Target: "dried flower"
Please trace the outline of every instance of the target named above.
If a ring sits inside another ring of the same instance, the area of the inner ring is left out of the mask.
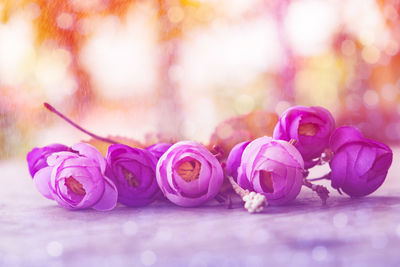
[[[393,154],[390,148],[384,144],[377,141],[364,138],[360,131],[355,128],[350,126],[338,128],[333,132],[330,141],[330,147],[334,154],[333,158],[330,162],[331,172],[330,177],[332,187],[341,190],[352,197],[361,197],[372,193],[380,187],[384,181],[393,159]]]
[[[241,188],[263,194],[267,199],[269,204],[274,205],[284,204],[295,199],[299,193],[301,188],[303,179],[304,163],[300,154],[296,148],[288,142],[281,140],[274,140],[269,137],[261,137],[251,142],[245,149],[242,156],[241,164],[238,169],[238,183]]]
[[[60,144],[53,144],[42,147],[37,147],[31,150],[27,155],[27,160],[29,171],[31,175],[32,179],[36,173],[37,172],[41,169],[48,166],[47,162],[47,158],[53,153],[63,151],[68,151],[69,148],[67,146]]]
[[[93,146],[83,143],[78,143],[71,147],[71,151],[55,152],[48,156],[47,161],[48,166],[41,169],[34,175],[34,182],[39,192],[45,197],[55,201],[61,206],[68,209],[82,209],[91,208],[104,211],[113,209],[116,206],[118,193],[114,183],[104,175],[106,164],[105,160],[100,153]]]
[[[219,162],[206,148],[197,142],[189,141],[181,141],[170,147],[161,157],[158,162],[156,170],[157,181],[164,195],[172,202],[180,206],[189,207],[198,206],[207,201],[215,197],[219,191],[223,182],[223,172]]]
[[[138,148],[134,148],[121,144],[114,144],[109,147],[106,158],[107,164],[106,174],[116,185],[118,192],[118,201],[123,204],[137,207],[149,204],[158,198],[161,194],[155,176],[155,170],[157,159],[147,150]]]
[[[254,192],[250,192],[249,190],[241,188],[234,180],[231,176],[228,176],[228,179],[231,184],[233,189],[242,199],[245,202],[244,207],[251,213],[257,213],[262,211],[268,204],[265,196],[259,193]]]
[[[248,141],[266,135],[271,135],[279,117],[274,113],[263,110],[257,110],[244,115],[236,116],[228,119],[218,124],[211,136],[209,143],[211,145],[207,148],[211,149],[214,145],[219,146],[222,151],[224,151],[224,156],[221,160],[225,160],[232,148],[237,144],[244,141]]]
[[[251,213],[261,212],[264,208],[266,205],[266,198],[264,195],[257,193],[253,192],[250,192],[250,193],[243,197],[243,201],[245,201],[245,203],[244,207]]]
[[[314,107],[296,106],[290,108],[283,113],[274,129],[273,138],[276,139],[289,141],[290,139],[294,139],[298,141],[295,145],[303,157],[306,169],[310,168],[317,164],[322,153],[328,145],[330,135],[335,126],[335,122],[329,111],[321,107]]]
[[[240,165],[242,156],[244,150],[250,142],[251,141],[245,141],[247,142],[242,142],[235,145],[230,152],[226,162],[226,171],[227,175],[232,176],[234,180],[237,180],[237,170]]]

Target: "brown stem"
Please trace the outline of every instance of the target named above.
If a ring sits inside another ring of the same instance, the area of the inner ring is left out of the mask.
[[[231,176],[228,176],[228,180],[229,180],[232,186],[232,187],[237,194],[242,198],[250,193],[249,192],[248,190],[245,190],[238,185]]]
[[[296,145],[298,141],[294,139],[290,139],[289,142],[291,144],[294,146]]]
[[[219,161],[222,160],[225,154],[223,149],[222,147],[218,145],[214,145],[212,148],[212,150],[216,152],[216,154],[214,155]]]
[[[312,184],[311,182],[306,179],[303,179],[303,185],[309,188],[318,194],[318,195],[321,199],[322,200],[322,204],[325,205],[327,200],[329,196],[329,190],[325,187],[321,185]]]
[[[74,122],[57,110],[52,106],[49,104],[45,102],[43,104],[45,108],[49,110],[51,112],[57,115],[71,125],[79,130],[92,137],[101,141],[108,143],[114,144],[118,144],[118,142],[111,139],[102,137],[92,133],[86,130]]]

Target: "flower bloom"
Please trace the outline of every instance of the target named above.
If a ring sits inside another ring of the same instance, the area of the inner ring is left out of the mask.
[[[31,150],[27,155],[27,161],[30,174],[33,178],[36,173],[37,172],[41,169],[48,166],[47,162],[47,158],[53,153],[63,151],[68,151],[69,148],[67,146],[60,144],[52,144],[42,147],[37,147]]]
[[[370,194],[379,188],[385,180],[389,168],[392,162],[393,154],[390,148],[384,144],[377,141],[371,140],[364,138],[360,131],[354,127],[347,126],[337,128],[332,134],[330,141],[330,147],[335,154],[330,162],[331,172],[330,176],[332,188],[340,189],[351,197],[361,197]]]
[[[113,182],[104,175],[106,164],[105,160],[101,154],[92,146],[84,143],[78,143],[71,147],[70,151],[57,152],[50,155],[47,160],[48,166],[41,169],[34,175],[34,183],[40,193],[47,198],[54,200],[61,206],[68,209],[82,209],[91,208],[104,211],[113,209],[116,205],[117,201],[117,190]]]
[[[242,188],[262,194],[266,197],[269,204],[274,205],[280,205],[294,200],[300,192],[303,180],[304,162],[298,150],[291,143],[281,140],[275,140],[266,136],[254,140],[244,149],[242,157],[241,163],[238,169],[238,183]]]
[[[156,158],[158,160],[172,145],[173,144],[165,143],[156,143],[146,148],[146,150],[147,150],[153,154]]]
[[[283,113],[274,129],[273,138],[276,139],[289,141],[290,139],[294,139],[298,142],[295,145],[303,157],[306,169],[310,168],[318,163],[318,159],[321,155],[323,151],[327,148],[331,132],[334,130],[335,122],[329,111],[321,107],[314,107],[296,106],[290,108]]]
[[[228,175],[233,177],[235,181],[237,178],[237,170],[240,165],[242,156],[244,150],[250,142],[251,141],[245,141],[247,142],[242,142],[235,145],[230,152],[226,162],[226,171]]]
[[[134,148],[121,144],[114,144],[109,147],[106,158],[107,164],[106,174],[116,185],[118,192],[118,201],[123,204],[136,207],[143,206],[149,204],[161,195],[155,176],[155,170],[157,159],[147,150],[138,148]]]
[[[215,197],[221,188],[223,181],[223,170],[218,160],[203,146],[197,142],[189,141],[181,141],[171,146],[164,155],[159,159],[156,170],[157,181],[159,186],[166,197],[172,202],[180,206],[189,207],[197,206]]]

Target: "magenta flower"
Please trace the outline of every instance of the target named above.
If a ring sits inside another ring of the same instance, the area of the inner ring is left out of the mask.
[[[223,171],[217,159],[203,146],[197,142],[189,141],[181,141],[171,146],[163,156],[159,159],[156,170],[157,181],[164,195],[172,202],[180,206],[189,207],[198,206],[207,201],[215,197],[221,188],[223,181]]]
[[[69,148],[67,146],[60,144],[53,144],[42,147],[37,147],[31,150],[27,155],[27,159],[29,171],[32,178],[33,178],[36,173],[37,172],[41,169],[48,166],[47,162],[47,158],[53,153],[63,151],[68,151]]]
[[[244,150],[250,142],[251,141],[245,141],[247,142],[242,142],[235,145],[230,152],[226,162],[226,174],[233,177],[236,182],[237,179],[237,174],[238,176],[237,170],[240,165],[242,156]]]
[[[351,197],[361,197],[373,193],[381,186],[385,179],[392,162],[393,154],[390,148],[384,144],[377,141],[371,140],[364,138],[360,131],[353,127],[348,126],[338,128],[333,132],[330,141],[330,147],[335,154],[330,162],[331,172],[330,176],[332,188],[340,189]]]
[[[110,177],[115,184],[118,190],[118,201],[123,204],[136,207],[148,205],[161,195],[156,179],[155,171],[157,160],[150,152],[144,149],[134,148],[121,144],[114,144],[109,147],[106,158],[107,164],[106,175]]]
[[[290,108],[283,113],[274,129],[273,138],[275,139],[288,141],[292,139],[297,141],[296,145],[295,145],[303,157],[306,169],[310,168],[317,164],[322,152],[327,148],[331,132],[334,130],[335,122],[329,111],[321,107],[314,107],[296,106]]]
[[[172,145],[173,144],[165,143],[156,143],[146,148],[146,150],[147,150],[153,154],[156,158],[158,160]]]
[[[302,157],[296,148],[288,142],[281,140],[275,140],[266,136],[253,140],[244,150],[241,163],[238,169],[238,183],[242,188],[262,194],[266,197],[269,204],[274,205],[284,204],[295,199],[301,190],[303,178],[304,164]]]
[[[45,197],[55,201],[62,207],[73,210],[91,208],[103,211],[111,210],[116,206],[118,193],[114,183],[104,175],[106,164],[105,160],[101,154],[95,148],[88,144],[82,143],[78,143],[71,147],[71,151],[57,152],[50,155],[47,160],[48,166],[41,169],[34,175],[34,182],[39,192]]]

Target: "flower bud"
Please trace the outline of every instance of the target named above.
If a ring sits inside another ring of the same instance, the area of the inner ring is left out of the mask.
[[[322,153],[328,145],[330,135],[335,126],[335,122],[329,111],[321,107],[314,107],[296,106],[290,108],[283,113],[274,129],[273,138],[276,139],[289,141],[293,139],[297,141],[296,145],[295,145],[303,157],[306,169],[310,168],[317,164]]]
[[[160,188],[166,197],[172,202],[180,206],[189,207],[198,206],[215,197],[221,188],[223,181],[223,170],[218,160],[203,146],[197,142],[189,141],[181,141],[170,147],[161,157],[158,162],[156,171],[157,179]]]
[[[295,199],[299,193],[302,186],[304,166],[303,160],[297,149],[291,143],[281,140],[275,140],[266,136],[254,140],[245,148],[242,157],[241,164],[238,169],[238,183],[242,188],[262,194],[266,197],[269,204],[274,205],[279,205],[287,203]]]
[[[78,143],[71,147],[71,151],[56,152],[48,155],[47,162],[48,166],[41,169],[35,173],[33,180],[39,192],[45,197],[55,201],[62,207],[73,210],[91,208],[104,211],[113,209],[116,206],[118,193],[114,183],[104,175],[106,163],[100,152],[90,145],[83,143]]]
[[[48,166],[47,162],[47,158],[53,153],[63,151],[68,151],[69,148],[67,146],[60,144],[52,144],[42,147],[37,147],[31,150],[27,155],[27,160],[29,171],[30,172],[32,179],[38,170]]]
[[[244,150],[250,142],[251,141],[245,141],[247,142],[242,142],[235,145],[230,152],[226,162],[226,169],[227,175],[232,176],[236,181],[237,179],[237,170],[240,165],[242,156]]]
[[[149,204],[158,198],[161,194],[161,193],[157,184],[155,174],[155,169],[157,161],[155,157],[147,150],[138,148],[134,148],[121,144],[115,144],[110,146],[109,146],[106,158],[107,164],[106,174],[116,185],[118,192],[118,201],[123,204],[136,207]]]
[[[353,127],[348,126],[338,128],[333,132],[330,141],[330,148],[334,152],[334,156],[330,162],[331,172],[330,178],[332,187],[341,190],[352,197],[361,197],[372,193],[378,189],[384,181],[393,159],[393,154],[390,148],[384,144],[377,141],[364,138],[360,131]]]
[[[146,148],[146,150],[147,150],[153,154],[156,158],[158,160],[172,145],[173,144],[165,143],[156,143]]]

